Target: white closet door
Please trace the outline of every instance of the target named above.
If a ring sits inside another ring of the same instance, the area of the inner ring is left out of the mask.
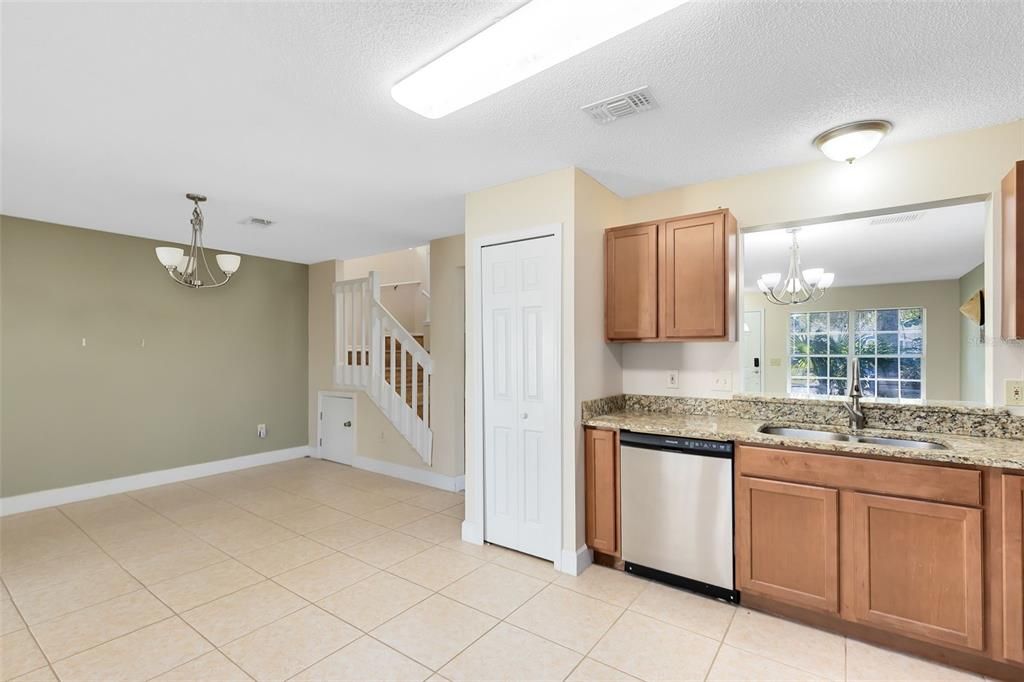
[[[557,320],[555,315],[559,256],[555,239],[546,237],[483,248],[483,322],[485,530],[485,540],[554,561],[558,550],[558,530],[560,522],[558,476],[561,459],[558,440],[559,408],[557,397]]]

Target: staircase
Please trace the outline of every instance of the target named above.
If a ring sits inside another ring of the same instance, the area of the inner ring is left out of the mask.
[[[335,283],[335,384],[364,391],[419,454],[422,460],[430,465],[432,452],[432,432],[430,428],[429,392],[432,370],[431,356],[423,346],[424,336],[407,331],[380,302],[380,285],[377,273],[371,271],[368,277]]]

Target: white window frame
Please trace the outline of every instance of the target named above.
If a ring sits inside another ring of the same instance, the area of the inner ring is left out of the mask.
[[[894,310],[898,311],[920,309],[922,313],[922,346],[920,355],[906,355],[906,357],[920,358],[920,398],[885,397],[871,396],[866,399],[878,401],[912,401],[925,400],[927,396],[926,369],[927,365],[927,307],[918,305],[904,305],[861,308],[846,310],[838,309],[834,310],[790,311],[786,318],[787,350],[787,395],[803,397],[826,397],[830,394],[794,393],[792,366],[794,355],[792,317],[797,314],[808,315],[808,331],[803,333],[811,336],[809,315],[816,313],[832,314],[843,313],[848,314],[847,337],[847,352],[845,356],[847,365],[846,384],[846,392],[849,392],[852,364],[863,358],[873,358],[876,363],[877,374],[877,358],[894,358],[898,360],[905,356],[900,353],[897,345],[897,354],[886,354],[858,355],[856,351],[857,319],[859,312],[877,312],[883,310]],[[837,354],[820,354],[808,353],[805,357],[825,357],[830,369],[831,359],[845,357]],[[914,380],[903,380],[898,377],[892,380],[901,383]],[[878,382],[876,376],[866,380]],[[826,331],[826,337],[834,332]],[[829,376],[827,380],[840,378]],[[810,377],[810,361],[808,371]]]

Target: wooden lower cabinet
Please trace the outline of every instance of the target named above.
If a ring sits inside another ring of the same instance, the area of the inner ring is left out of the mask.
[[[1002,583],[1003,601],[1003,655],[1006,659],[1024,664],[1024,476],[1014,475],[1002,475],[1002,543],[1003,579]]]
[[[834,613],[838,612],[839,597],[838,520],[838,491],[822,487],[739,476],[736,485],[736,576],[740,592],[754,592],[798,605]]]
[[[984,624],[982,512],[977,509],[926,501],[844,491],[842,497],[843,542],[841,552],[841,570],[843,574],[843,616],[851,620],[884,628],[911,637],[956,645],[980,651],[984,648]]]
[[[1024,680],[1024,475],[987,468],[973,468],[737,444],[735,461],[736,577],[743,604],[853,637],[975,671],[997,679]]]
[[[618,433],[614,431],[588,428],[584,430],[586,535],[587,545],[595,551],[614,556],[619,556],[620,514],[619,456]]]

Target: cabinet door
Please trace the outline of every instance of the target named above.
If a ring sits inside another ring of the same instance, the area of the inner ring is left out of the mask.
[[[609,340],[622,339],[648,339],[657,337],[657,307],[658,223],[612,229],[605,232],[605,295],[606,335]]]
[[[727,224],[732,225],[731,217],[723,211],[709,214],[669,221],[662,228],[662,260],[660,264],[660,304],[662,337],[683,339],[724,338],[730,336],[728,315],[735,304],[727,299],[734,294],[733,284],[734,266],[727,261],[727,255],[731,250]]]
[[[981,510],[945,504],[843,491],[843,616],[851,620],[884,628],[910,637],[958,645],[978,650],[983,648],[982,514]]]
[[[739,476],[737,480],[736,521],[736,554],[738,587],[741,592],[748,591],[797,605],[834,613],[838,613],[838,493],[835,489]]]
[[[1002,479],[1003,485],[1003,577],[1004,657],[1024,664],[1024,476],[1003,475]]]
[[[617,434],[612,431],[593,429],[585,429],[585,485],[586,507],[586,543],[594,550],[611,555],[619,555],[619,458]]]

